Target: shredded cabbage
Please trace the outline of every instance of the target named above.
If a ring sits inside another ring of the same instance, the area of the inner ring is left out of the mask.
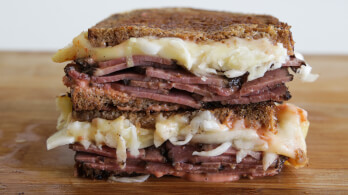
[[[228,150],[232,145],[232,143],[230,142],[226,142],[222,144],[216,148],[212,150],[208,151],[202,151],[200,152],[194,151],[192,155],[205,156],[217,156],[222,154]]]

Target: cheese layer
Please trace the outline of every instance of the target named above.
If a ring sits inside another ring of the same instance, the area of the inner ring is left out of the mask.
[[[241,39],[236,37],[228,39],[223,42],[208,41],[201,43],[197,43],[190,41],[186,41],[179,38],[173,38],[169,37],[165,38],[146,37],[136,38],[131,38],[118,45],[111,47],[100,48],[92,47],[87,38],[87,32],[83,32],[73,40],[73,44],[58,51],[52,58],[54,62],[61,62],[83,58],[87,58],[91,57],[96,62],[135,55],[146,55],[157,56],[163,58],[176,60],[178,65],[185,67],[186,69],[199,76],[204,76],[210,74],[223,74],[229,78],[238,77],[249,71],[248,80],[252,80],[263,76],[266,71],[279,68],[289,59],[287,51],[281,43],[274,44],[266,38],[254,40]]]
[[[128,151],[133,155],[137,155],[139,149],[154,145],[158,147],[168,140],[175,145],[183,145],[189,143],[216,144],[222,144],[216,150],[203,153],[194,153],[194,155],[206,155],[215,156],[219,155],[231,146],[240,150],[242,155],[252,154],[253,151],[264,151],[264,157],[275,160],[275,155],[283,155],[289,157],[288,162],[294,166],[303,166],[307,163],[305,138],[308,130],[309,124],[306,111],[291,104],[285,104],[277,105],[276,112],[277,122],[276,131],[271,131],[247,128],[244,124],[243,120],[236,121],[232,128],[220,122],[210,111],[199,111],[193,112],[191,117],[179,114],[166,118],[160,115],[156,119],[155,129],[144,129],[136,126],[127,119],[122,116],[114,120],[108,120],[97,118],[93,119],[92,122],[83,122],[75,121],[71,116],[71,105],[70,98],[66,96],[57,97],[57,105],[62,112],[59,118],[57,127],[58,131],[47,140],[47,148],[50,149],[66,144],[79,143],[88,148],[90,144],[100,147],[104,145],[117,149],[117,160],[121,162],[125,161],[127,156],[126,152]],[[267,162],[263,164],[271,164]]]

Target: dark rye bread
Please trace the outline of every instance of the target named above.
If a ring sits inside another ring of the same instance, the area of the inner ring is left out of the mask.
[[[244,119],[245,123],[248,127],[252,127],[259,128],[261,124],[262,129],[269,131],[274,131],[276,123],[275,118],[276,118],[275,113],[276,108],[273,102],[264,102],[260,103],[256,103],[244,105],[235,105],[227,107],[209,109],[214,115],[223,124],[233,124],[234,121],[238,119]],[[183,111],[183,110],[168,112],[149,112],[139,111],[141,112],[122,111],[115,109],[111,110],[73,110],[72,115],[75,120],[82,121],[91,121],[95,118],[101,118],[109,120],[113,120],[121,116],[123,116],[128,119],[134,124],[143,128],[150,129],[155,129],[155,121],[157,117],[161,114],[165,117],[169,117],[173,115],[180,114],[187,116],[191,119],[195,111]],[[207,109],[201,109],[202,111]]]
[[[177,37],[185,40],[189,40],[199,42],[211,40],[214,41],[223,41],[232,37],[252,39],[268,38],[275,43],[282,43],[287,50],[289,55],[293,55],[294,43],[290,29],[290,26],[285,23],[281,22],[275,17],[267,15],[258,15],[213,11],[185,8],[163,8],[161,9],[145,9],[122,13],[113,15],[97,24],[88,30],[88,38],[93,46],[98,47],[115,46],[132,37],[142,37],[146,36],[163,37]]]
[[[110,110],[117,109],[121,111],[175,111],[181,109],[191,109],[187,106],[173,103],[165,102],[161,102],[154,100],[143,98],[138,98],[131,96],[126,93],[120,91],[112,90],[106,90],[102,88],[95,87],[91,87],[87,88],[78,86],[73,86],[75,87],[71,87],[71,98],[74,110]]]

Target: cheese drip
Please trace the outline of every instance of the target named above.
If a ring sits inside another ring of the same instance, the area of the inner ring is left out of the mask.
[[[141,128],[134,125],[127,119],[123,115],[114,120],[107,120],[99,118],[92,119],[92,122],[84,122],[74,121],[71,116],[71,101],[69,97],[65,96],[61,96],[57,98],[57,106],[60,110],[61,114],[58,119],[57,132],[47,139],[47,149],[49,150],[58,146],[69,144],[78,143],[82,144],[87,149],[92,144],[93,144],[100,148],[104,145],[113,148],[117,148],[116,152],[117,160],[123,168],[127,157],[127,149],[133,157],[139,154],[139,149],[148,147],[153,145],[153,131],[151,130]]]

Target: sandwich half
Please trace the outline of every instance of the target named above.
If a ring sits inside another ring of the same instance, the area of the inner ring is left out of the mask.
[[[65,144],[75,151],[75,175],[97,179],[109,179],[122,182],[136,182],[143,181],[150,175],[158,177],[169,175],[181,177],[193,181],[221,182],[238,180],[242,177],[250,178],[277,175],[285,164],[295,167],[304,167],[308,161],[305,140],[309,125],[306,111],[289,103],[283,103],[292,97],[285,83],[293,80],[294,75],[298,75],[304,81],[314,81],[318,76],[311,73],[311,68],[300,55],[294,53],[294,42],[288,25],[271,16],[211,11],[185,8],[164,8],[139,10],[113,15],[74,38],[73,43],[57,52],[53,57],[54,62],[67,62],[63,83],[70,89],[68,93],[57,97],[57,105],[61,112],[57,126],[58,131],[47,140],[48,150]]]

